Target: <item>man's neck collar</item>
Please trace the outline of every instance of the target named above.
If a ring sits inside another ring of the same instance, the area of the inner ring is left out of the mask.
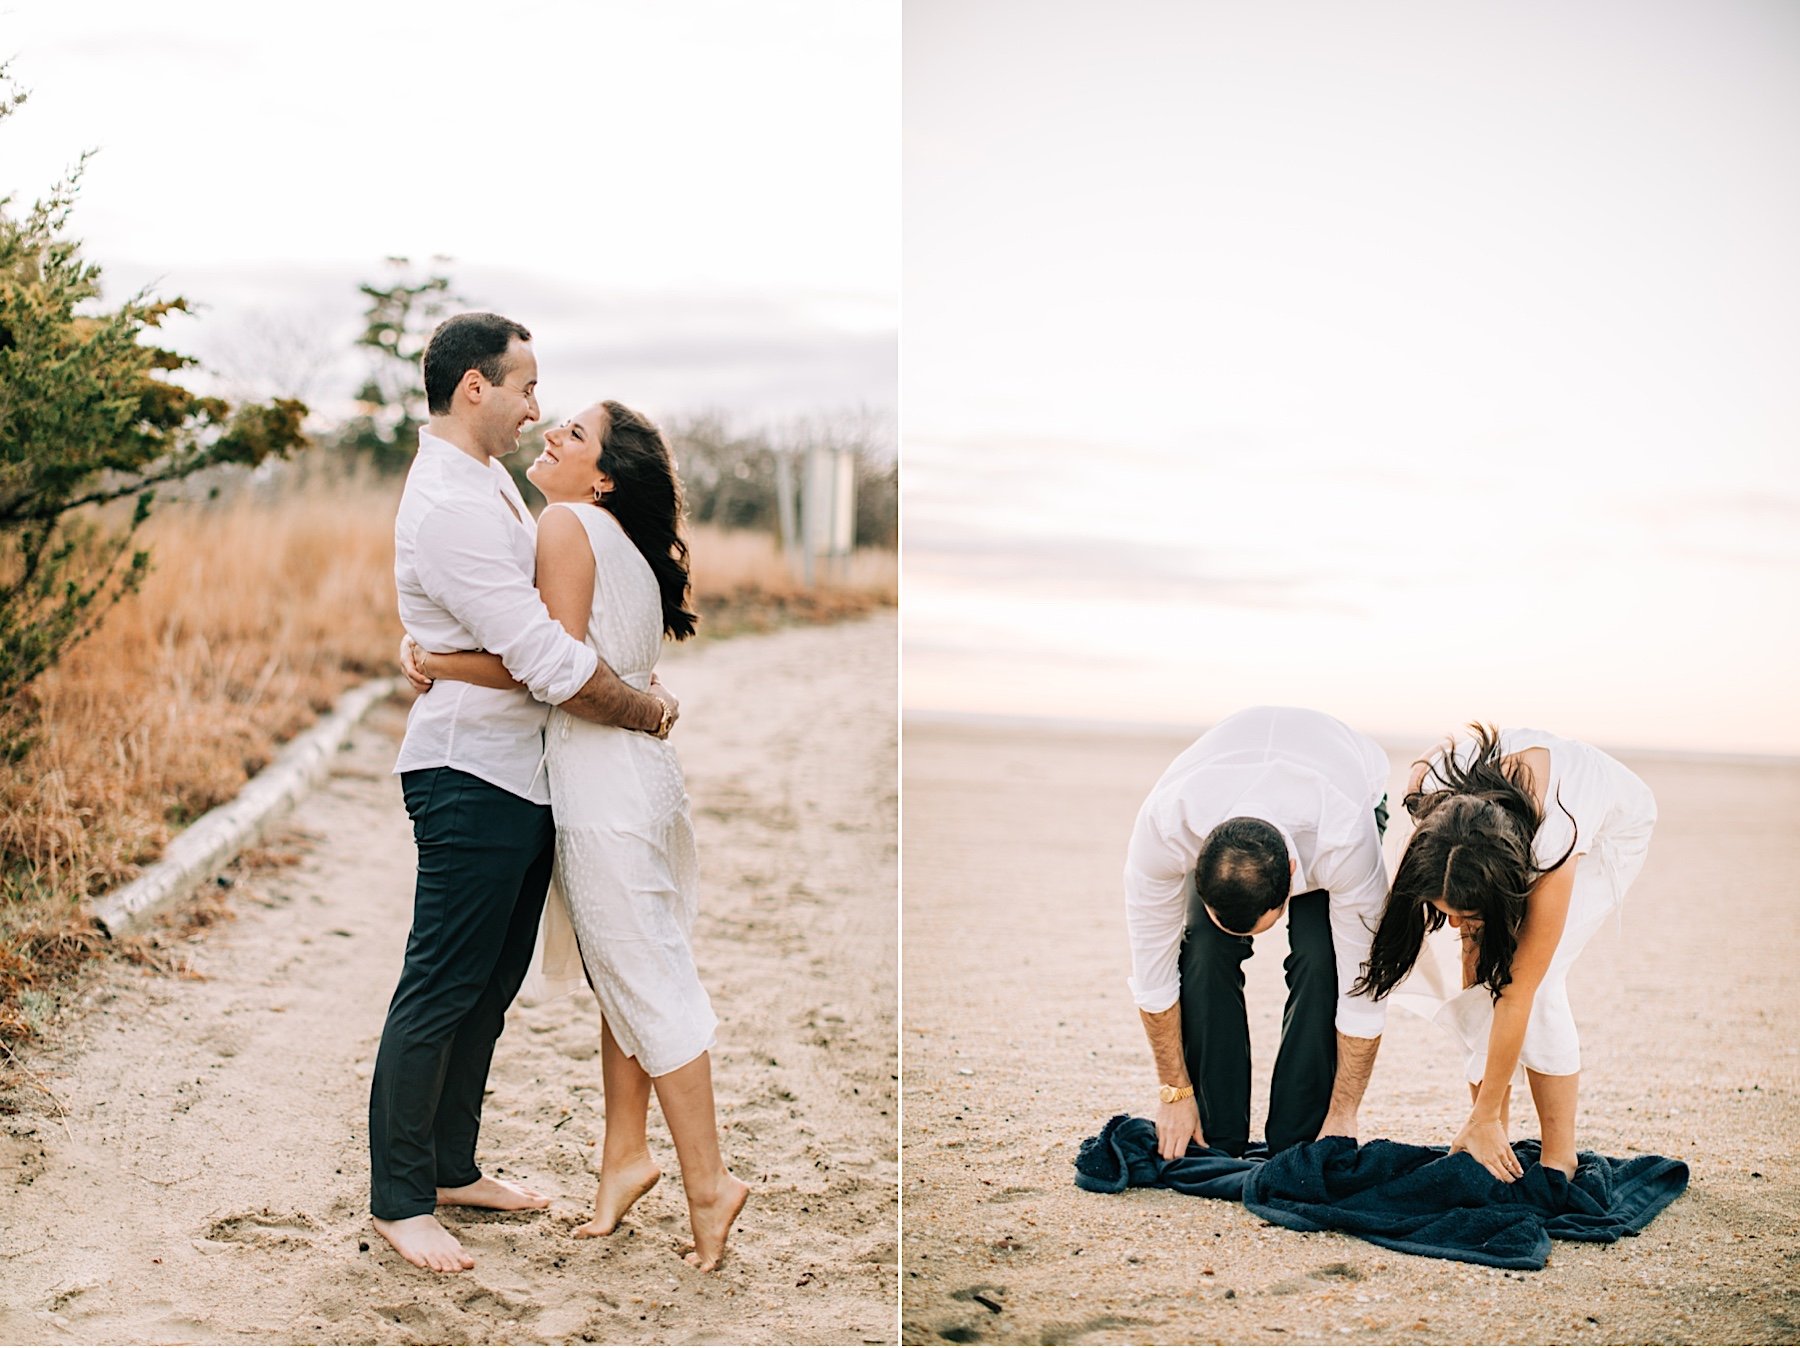
[[[423,429],[428,433],[453,447],[484,467],[491,463],[491,456],[476,446],[466,427],[447,417],[432,417]]]

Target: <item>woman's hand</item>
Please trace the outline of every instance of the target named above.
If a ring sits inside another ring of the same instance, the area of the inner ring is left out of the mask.
[[[400,663],[403,674],[414,689],[420,693],[426,693],[433,685],[433,681],[424,671],[424,663],[425,653],[408,634],[403,636],[400,651]]]
[[[1506,1136],[1506,1131],[1498,1120],[1486,1120],[1471,1116],[1451,1144],[1450,1153],[1466,1152],[1479,1162],[1501,1183],[1511,1183],[1522,1176],[1523,1169]]]

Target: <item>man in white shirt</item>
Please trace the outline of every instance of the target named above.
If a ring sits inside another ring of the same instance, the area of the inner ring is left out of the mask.
[[[529,965],[552,867],[554,830],[541,760],[549,704],[594,721],[666,735],[678,708],[664,687],[634,691],[549,615],[534,586],[535,524],[500,458],[516,449],[521,429],[538,419],[536,363],[527,329],[496,314],[451,317],[431,337],[422,363],[430,413],[396,518],[396,578],[401,619],[410,637],[428,651],[485,650],[498,654],[523,689],[499,690],[445,681],[414,702],[397,765],[420,856],[413,923],[375,1065],[370,1102],[371,1206],[375,1227],[410,1263],[444,1273],[470,1268],[474,1262],[433,1214],[439,1204],[515,1210],[548,1207],[545,1195],[484,1175],[474,1159],[482,1099],[495,1040]]]
[[[1252,939],[1289,913],[1288,989],[1265,1134],[1271,1152],[1322,1136],[1356,1136],[1356,1116],[1385,1024],[1385,1005],[1349,991],[1367,957],[1388,887],[1380,845],[1386,822],[1387,757],[1377,744],[1322,712],[1262,706],[1226,718],[1175,759],[1138,812],[1125,867],[1126,910],[1133,964],[1131,983],[1160,1077],[1159,1152],[1167,1160],[1181,1156],[1190,1141],[1241,1156],[1249,1142],[1250,1052],[1242,963],[1253,951]]]

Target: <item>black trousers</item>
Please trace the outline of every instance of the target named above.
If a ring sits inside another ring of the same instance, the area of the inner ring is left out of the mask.
[[[1179,963],[1181,1016],[1185,1063],[1195,1091],[1203,1132],[1210,1146],[1242,1156],[1249,1142],[1251,1059],[1242,962],[1252,954],[1253,938],[1226,934],[1210,918],[1199,901],[1191,872],[1187,879],[1188,917]],[[1315,890],[1289,899],[1287,912],[1290,952],[1284,964],[1288,989],[1264,1135],[1271,1154],[1295,1143],[1315,1140],[1327,1114],[1337,1066],[1335,1019],[1338,988],[1327,891]],[[1373,810],[1379,836],[1385,836],[1388,813],[1386,796]]]
[[[471,1184],[482,1174],[475,1160],[481,1105],[495,1042],[529,965],[553,864],[555,834],[551,811],[455,768],[440,767],[402,773],[403,792],[419,853],[414,915],[399,983],[390,1005],[375,1065],[370,1098],[371,1211],[385,1221],[432,1212],[437,1188]]]
[[[1184,1054],[1189,1077],[1195,1086],[1202,1129],[1210,1146],[1242,1156],[1249,1143],[1251,1062],[1243,962],[1253,951],[1253,938],[1223,933],[1200,906],[1190,876],[1188,924],[1180,955],[1180,999]],[[1280,1044],[1274,1067],[1265,1136],[1271,1152],[1316,1138],[1327,1111],[1336,1071],[1335,1014],[1338,992],[1326,890],[1315,890],[1289,899],[1287,916],[1290,953],[1284,965],[1288,990]]]

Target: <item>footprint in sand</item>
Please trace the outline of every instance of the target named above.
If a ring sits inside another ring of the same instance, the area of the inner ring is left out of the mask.
[[[205,1238],[211,1241],[237,1243],[259,1248],[313,1247],[321,1228],[317,1221],[304,1212],[278,1213],[265,1209],[231,1214],[213,1221],[205,1230]]]
[[[1363,1280],[1365,1276],[1360,1269],[1350,1263],[1336,1262],[1309,1271],[1306,1275],[1283,1279],[1263,1289],[1267,1295],[1284,1296],[1319,1290],[1313,1284],[1317,1282],[1347,1281],[1351,1282]]]
[[[540,1308],[516,1301],[491,1288],[476,1288],[459,1297],[457,1301],[458,1308],[465,1314],[486,1315],[509,1321],[516,1321],[536,1313]]]
[[[416,1301],[397,1304],[371,1306],[370,1310],[386,1325],[400,1325],[412,1330],[424,1343],[452,1343],[453,1326],[451,1318],[431,1307]]]
[[[228,1059],[238,1056],[248,1045],[248,1035],[241,1029],[228,1023],[220,1023],[197,1035],[197,1042],[210,1050],[220,1059]]]
[[[1005,1286],[986,1284],[977,1284],[952,1291],[950,1295],[953,1300],[971,1302],[981,1306],[993,1314],[999,1314],[1003,1307],[1006,1290]]]
[[[1014,1202],[1041,1194],[1042,1190],[1037,1188],[1021,1186],[1009,1186],[996,1191],[987,1197],[986,1202],[1001,1204]]]
[[[1129,1316],[1100,1315],[1077,1323],[1060,1322],[1049,1325],[1041,1333],[1038,1342],[1045,1345],[1061,1345],[1091,1341],[1095,1334],[1105,1330],[1124,1329],[1150,1323],[1142,1318]]]

